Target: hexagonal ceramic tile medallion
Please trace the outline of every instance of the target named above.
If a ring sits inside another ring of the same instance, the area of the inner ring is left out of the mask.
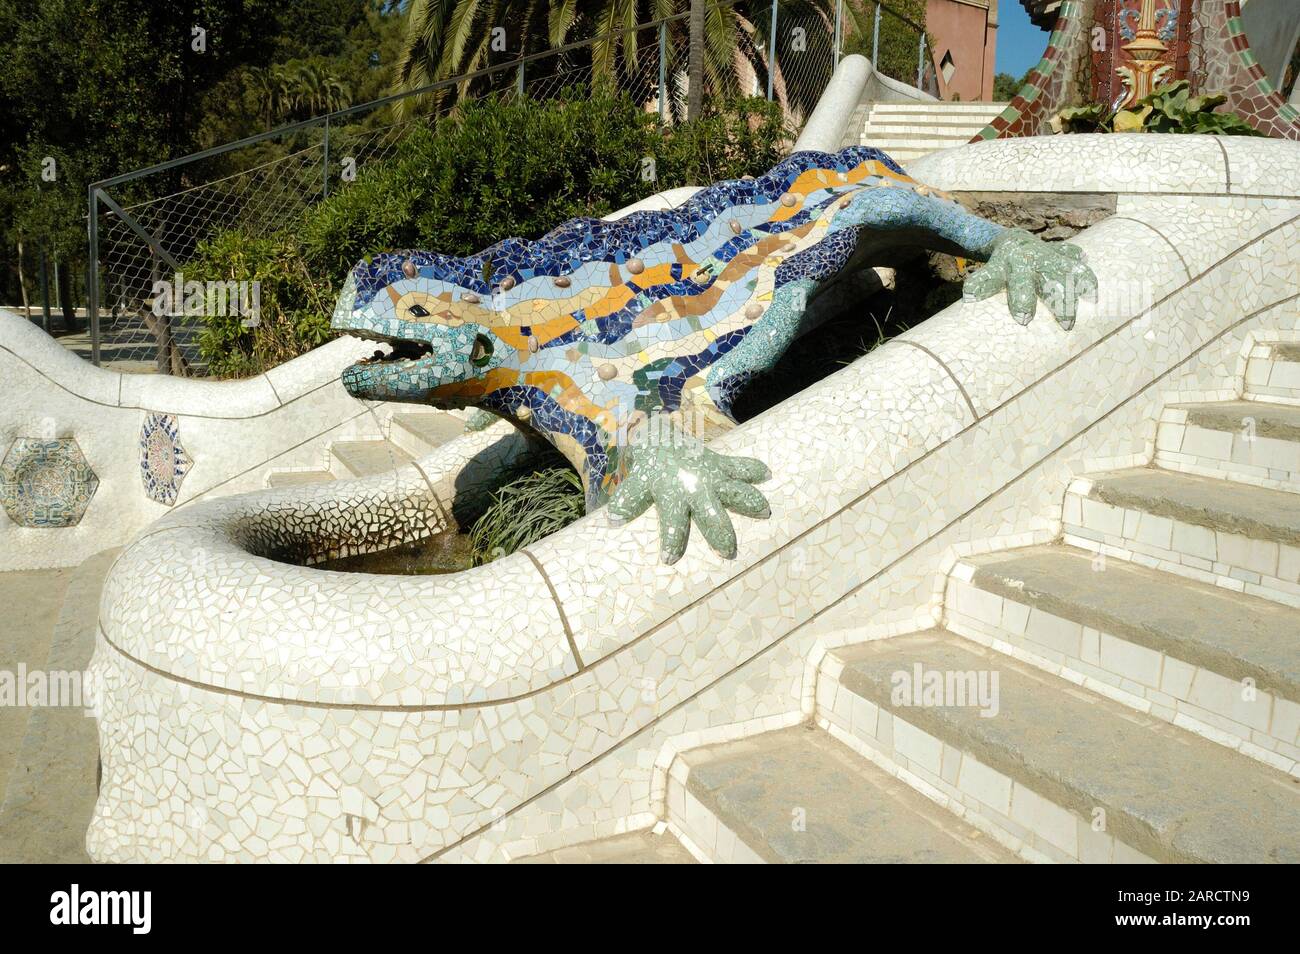
[[[178,420],[174,415],[149,411],[143,424],[139,444],[142,482],[147,496],[154,501],[170,506],[176,501],[183,478],[188,472],[191,461],[180,442]]]
[[[35,528],[60,528],[74,526],[79,522],[98,487],[98,479],[73,439],[40,439],[23,437],[15,440],[0,464],[0,504],[11,519],[20,526]]]

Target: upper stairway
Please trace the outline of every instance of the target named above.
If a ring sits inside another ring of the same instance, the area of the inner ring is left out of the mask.
[[[1007,103],[959,102],[918,102],[909,103],[876,103],[871,106],[860,139],[861,144],[878,148],[903,164],[933,152],[966,144],[1007,107]]]

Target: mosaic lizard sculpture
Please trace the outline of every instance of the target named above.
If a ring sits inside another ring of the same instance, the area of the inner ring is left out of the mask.
[[[635,212],[615,221],[573,219],[536,241],[509,238],[473,256],[461,258],[420,251],[379,254],[355,266],[337,303],[333,328],[392,345],[392,352],[348,367],[341,377],[349,393],[361,398],[485,409],[540,433],[564,454],[583,478],[589,509],[607,503],[615,520],[628,520],[657,505],[662,558],[671,564],[684,553],[692,520],[715,550],[732,557],[737,543],[728,511],[766,518],[768,502],[754,486],[769,476],[762,462],[714,453],[703,441],[733,425],[732,401],[748,381],[772,367],[799,332],[807,300],[828,278],[870,265],[873,251],[885,246],[913,245],[988,262],[964,281],[964,299],[982,300],[1005,288],[1012,316],[1023,325],[1033,317],[1040,294],[1066,330],[1073,325],[1077,299],[1097,285],[1077,246],[1047,243],[970,214],[954,201],[910,179],[898,164],[877,149],[851,146],[837,154],[800,151],[758,178],[722,182],[701,190],[675,210]]]

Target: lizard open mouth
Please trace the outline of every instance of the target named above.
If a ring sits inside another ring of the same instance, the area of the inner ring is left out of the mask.
[[[429,343],[402,339],[394,339],[391,341],[382,343],[390,345],[391,350],[386,353],[383,349],[377,349],[371,357],[362,360],[356,363],[364,364],[389,362],[403,360],[416,360],[432,352],[432,347]]]

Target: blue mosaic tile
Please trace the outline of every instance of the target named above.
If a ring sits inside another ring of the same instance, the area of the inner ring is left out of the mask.
[[[19,437],[10,447],[0,465],[0,504],[11,520],[22,527],[48,529],[72,527],[79,523],[98,487],[98,479],[74,439],[40,439]]]

